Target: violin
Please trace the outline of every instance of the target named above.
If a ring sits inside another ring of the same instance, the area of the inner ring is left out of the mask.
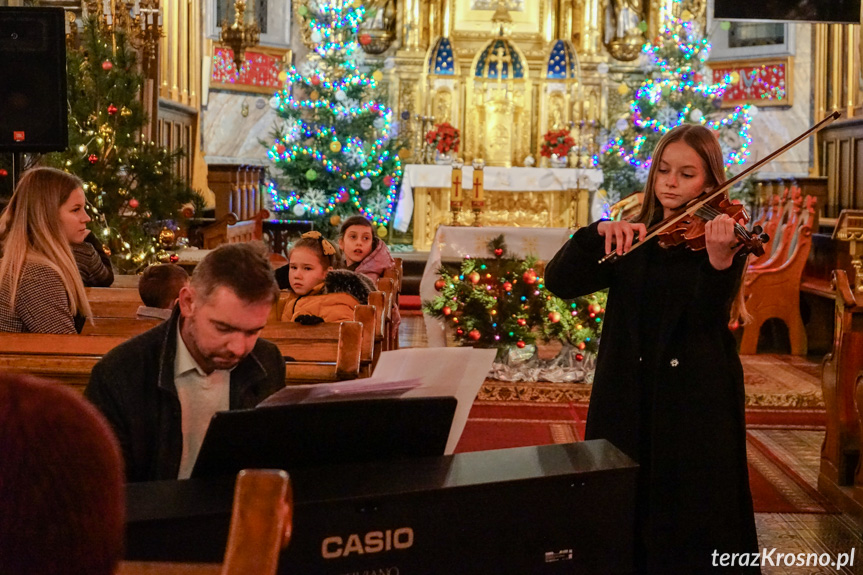
[[[705,235],[705,223],[724,213],[735,219],[735,234],[745,247],[741,250],[758,255],[764,254],[763,244],[770,239],[758,225],[750,231],[743,226],[749,219],[742,204],[732,203],[726,192],[729,188],[754,171],[777,157],[838,118],[841,112],[835,111],[795,138],[769,154],[751,166],[687,204],[682,212],[665,219],[650,228],[645,236],[631,246],[630,250],[621,256],[615,252],[605,255],[599,262],[613,261],[628,254],[656,236],[661,246],[666,248],[684,243],[691,249],[697,250],[706,248]]]
[[[725,193],[720,195],[697,208],[691,217],[677,220],[655,231],[656,236],[661,247],[665,248],[685,244],[692,250],[706,249],[705,232],[706,223],[721,214],[725,214],[731,217],[735,222],[735,235],[743,246],[739,252],[750,253],[759,256],[764,254],[763,244],[769,241],[769,236],[763,232],[761,226],[756,226],[750,231],[745,228],[745,224],[749,221],[749,217],[743,205],[732,202]]]

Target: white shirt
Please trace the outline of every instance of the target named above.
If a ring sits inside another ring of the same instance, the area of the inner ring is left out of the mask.
[[[178,479],[186,479],[190,476],[212,416],[218,411],[227,411],[230,406],[230,370],[216,370],[207,375],[191,355],[182,337],[178,321],[177,336],[177,348],[174,365],[174,379],[181,406],[181,414],[183,445]]]

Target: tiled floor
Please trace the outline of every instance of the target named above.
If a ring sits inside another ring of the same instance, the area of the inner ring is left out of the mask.
[[[779,553],[806,554],[829,554],[833,561],[841,554],[854,552],[854,564],[838,568],[831,566],[785,566],[781,558],[778,565],[766,564],[761,571],[766,575],[863,574],[863,530],[849,517],[843,514],[806,514],[760,513],[755,516],[761,548],[769,554],[772,549],[777,549],[770,557],[774,564]],[[820,448],[824,432],[816,430],[760,429],[750,431],[813,487],[817,488]],[[404,316],[400,328],[400,347],[423,347],[428,345],[422,316]]]

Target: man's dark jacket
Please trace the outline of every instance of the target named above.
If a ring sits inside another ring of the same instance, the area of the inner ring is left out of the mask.
[[[182,453],[181,407],[174,381],[174,365],[177,346],[177,328],[180,310],[177,305],[171,318],[162,324],[122,344],[109,352],[94,366],[85,395],[103,414],[112,426],[119,440],[125,460],[127,482],[177,479]],[[231,371],[229,409],[252,408],[267,397],[285,386],[285,361],[277,346],[259,338],[252,352]]]

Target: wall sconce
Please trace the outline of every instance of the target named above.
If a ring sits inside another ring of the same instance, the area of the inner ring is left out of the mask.
[[[246,23],[245,18],[246,0],[235,0],[234,5],[235,12],[234,17],[234,22],[229,25],[225,19],[222,23],[220,41],[224,45],[232,50],[233,54],[233,59],[236,69],[236,74],[239,75],[244,59],[246,49],[254,46],[258,44],[260,39],[260,29],[256,22]]]

